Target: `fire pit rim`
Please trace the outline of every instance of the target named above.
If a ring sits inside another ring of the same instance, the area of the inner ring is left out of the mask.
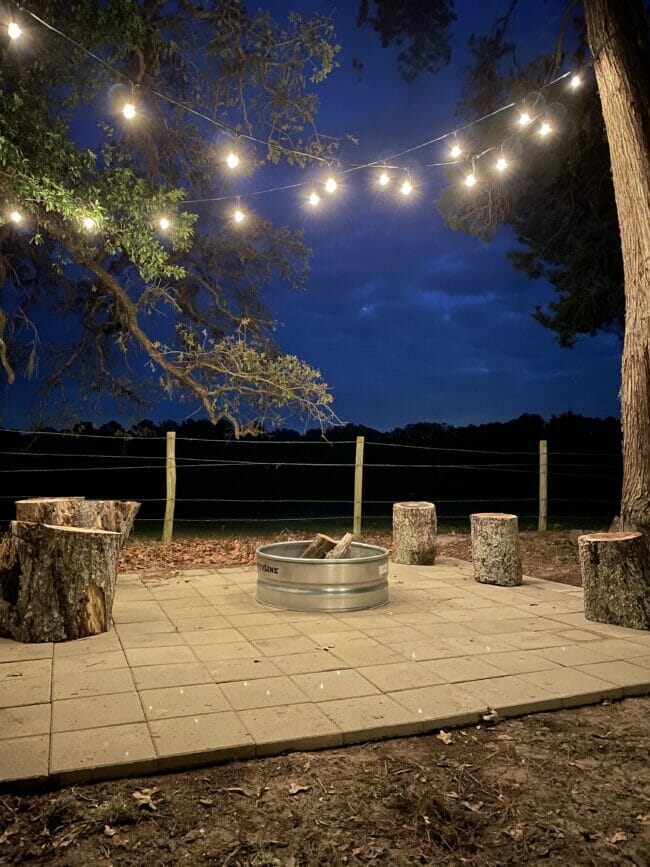
[[[295,557],[271,553],[270,549],[292,545],[308,545],[311,539],[271,543],[260,546],[256,549],[256,555],[260,554],[273,560],[278,560],[282,562],[289,562],[330,565],[337,564],[352,564],[360,562],[369,562],[382,559],[389,554],[389,550],[380,546],[359,542],[352,542],[353,547],[368,549],[374,552],[366,556],[336,559],[314,558],[304,558],[300,556]]]

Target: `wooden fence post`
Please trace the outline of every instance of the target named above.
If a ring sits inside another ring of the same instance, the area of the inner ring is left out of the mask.
[[[166,435],[166,502],[162,541],[163,545],[172,543],[176,487],[176,471],[175,448],[176,433],[173,431],[168,431]]]
[[[355,470],[354,485],[354,502],[353,525],[353,537],[357,540],[361,538],[362,502],[363,467],[364,453],[364,437],[360,436],[356,438]]]
[[[548,465],[548,453],[546,440],[539,441],[539,504],[538,527],[538,532],[545,532],[547,529],[547,514],[548,504],[547,487]]]

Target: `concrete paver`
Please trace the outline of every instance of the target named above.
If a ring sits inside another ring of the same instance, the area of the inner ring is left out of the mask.
[[[144,715],[139,695],[134,691],[108,695],[102,695],[56,701],[52,702],[52,732],[74,731],[96,727],[119,725],[129,723],[144,722]]]
[[[146,584],[136,575],[120,576],[114,612],[114,629],[103,635],[64,644],[26,645],[0,638],[0,782],[51,776],[63,781],[136,774],[296,749],[319,748],[470,723],[491,707],[510,716],[650,692],[650,633],[590,622],[583,617],[581,590],[525,577],[522,587],[498,588],[475,583],[470,565],[442,557],[434,567],[390,566],[391,601],[383,610],[328,614],[267,609],[255,601],[255,574],[252,569],[190,570]]]

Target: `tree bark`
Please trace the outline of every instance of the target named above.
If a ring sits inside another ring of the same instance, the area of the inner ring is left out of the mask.
[[[522,584],[522,570],[518,531],[518,520],[516,515],[500,513],[476,513],[471,516],[471,542],[474,577],[477,582],[502,586],[516,586]]]
[[[434,503],[425,502],[401,502],[393,504],[393,543],[392,558],[395,563],[417,565],[431,565],[435,562],[436,550],[437,516]]]
[[[82,497],[73,497],[69,498],[42,498],[16,501],[16,519],[20,521],[43,523],[55,526],[64,526],[106,530],[120,533],[122,546],[131,532],[135,518],[140,507],[140,503],[132,501],[98,500],[86,500]]]
[[[10,533],[0,545],[0,631],[21,642],[44,642],[76,639],[108,631],[117,579],[117,567],[121,538],[119,533],[102,530],[13,521]]]
[[[650,629],[650,570],[646,557],[646,550],[643,535],[637,532],[608,532],[579,536],[578,545],[584,592],[585,617],[589,620],[640,629]]]
[[[623,480],[621,510],[621,527],[645,534],[647,553],[650,542],[650,42],[643,0],[584,0],[587,31],[602,107],[609,145],[623,259],[625,284],[625,333],[622,366],[621,413],[623,436]]]

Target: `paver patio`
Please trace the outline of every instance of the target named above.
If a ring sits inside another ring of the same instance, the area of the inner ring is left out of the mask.
[[[476,584],[469,563],[442,558],[432,567],[390,565],[390,604],[382,609],[346,614],[316,614],[267,609],[255,601],[255,569],[203,569],[171,572],[169,577],[143,580],[136,574],[120,575],[114,610],[114,629],[105,635],[57,645],[25,645],[0,638],[0,782],[49,777],[65,782],[146,773],[291,750],[318,748],[435,730],[477,721],[489,706],[504,716],[573,706],[650,692],[650,633],[588,622],[582,615],[582,590],[527,577],[521,587],[503,588]]]

